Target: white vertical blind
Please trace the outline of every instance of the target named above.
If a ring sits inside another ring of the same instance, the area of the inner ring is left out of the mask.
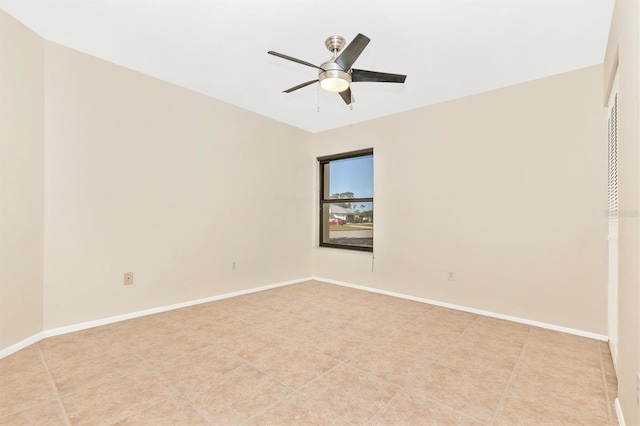
[[[617,221],[618,217],[618,146],[617,123],[617,100],[618,96],[616,92],[613,98],[613,101],[609,108],[608,127],[608,213],[609,220]]]
[[[614,364],[617,368],[618,348],[618,219],[619,215],[618,196],[618,101],[617,84],[614,84],[608,108],[608,194],[608,266],[608,322],[609,344]]]

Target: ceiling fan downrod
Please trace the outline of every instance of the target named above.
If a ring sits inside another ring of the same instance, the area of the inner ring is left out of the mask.
[[[340,52],[344,46],[346,42],[344,38],[340,36],[335,35],[328,37],[325,41],[325,45],[328,50],[333,54],[333,59],[334,61],[337,57],[338,52]]]

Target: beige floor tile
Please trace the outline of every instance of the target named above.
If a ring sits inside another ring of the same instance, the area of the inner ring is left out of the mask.
[[[176,358],[159,365],[157,369],[167,381],[171,383],[179,389],[192,388],[196,388],[201,382],[206,381],[214,380],[219,376],[246,364],[244,361],[235,355],[221,348],[212,347],[208,347]]]
[[[587,417],[598,417],[607,421],[609,417],[606,392],[602,381],[584,380],[574,376],[559,376],[547,374],[532,370],[517,368],[510,382],[509,391],[528,401],[536,402],[554,411],[559,411],[572,415],[578,413]]]
[[[303,426],[312,425],[349,425],[350,423],[336,415],[330,412],[324,407],[311,401],[297,393],[293,393],[248,421],[247,424],[252,425],[278,425],[282,426],[293,425],[299,425]]]
[[[40,360],[38,367],[34,368],[28,368],[24,372],[16,371],[10,374],[5,374],[0,385],[0,417],[23,411],[27,408],[57,399],[57,393],[49,375]]]
[[[291,343],[289,340],[265,330],[255,329],[239,335],[235,338],[221,343],[223,347],[244,359],[251,362],[255,361],[267,355],[272,351]]]
[[[239,333],[253,329],[255,326],[237,317],[229,317],[227,318],[217,319],[213,321],[209,321],[205,324],[206,330],[212,338],[219,339],[226,339],[234,337]]]
[[[23,411],[8,415],[4,417],[0,417],[0,425],[12,426],[27,425],[62,425],[66,424],[66,419],[62,408],[57,400],[49,402],[31,407]]]
[[[407,330],[398,330],[390,333],[378,341],[380,345],[392,347],[400,351],[407,352],[428,360],[435,360],[449,348],[456,340],[458,333],[452,334],[438,330],[425,329],[420,332]]]
[[[421,310],[418,312],[412,309],[404,310],[400,307],[394,307],[386,307],[382,308],[377,311],[377,316],[386,323],[397,328],[402,328],[404,325],[413,321],[425,314],[429,310]]]
[[[445,327],[453,331],[461,332],[467,329],[475,321],[478,316],[470,313],[458,311],[451,309],[436,306],[416,319],[415,324],[427,327],[431,327],[435,326],[440,327]]]
[[[608,351],[606,352],[601,352],[601,357],[603,368],[606,374],[610,374],[615,375],[615,369],[611,355]]]
[[[256,309],[255,303],[251,303],[250,299],[248,299],[245,294],[244,296],[240,296],[227,298],[207,303],[209,309],[213,309],[217,311],[228,312],[233,314],[230,316],[237,316],[244,312]]]
[[[436,311],[437,307],[424,314],[419,316],[415,319],[404,323],[400,328],[404,330],[412,331],[420,333],[425,333],[438,334],[456,338],[462,335],[463,332],[468,329],[473,322],[473,318],[464,316],[458,317],[451,314]],[[452,321],[450,322],[446,319],[447,315],[451,317]],[[442,319],[439,317],[445,317]]]
[[[407,353],[398,351],[391,347],[383,346],[372,349],[368,349],[351,359],[347,364],[372,374],[382,379],[400,386],[410,385],[414,382],[416,374],[419,374],[430,368],[430,363],[423,359]]]
[[[341,301],[353,295],[361,294],[361,291],[353,288],[345,287],[339,285],[322,282],[320,281],[312,280],[308,282],[315,286],[316,292],[325,294],[338,296]]]
[[[357,312],[361,312],[363,310],[370,311],[370,307],[360,307],[360,309],[353,309],[356,305],[350,302],[352,295],[350,292],[345,292],[332,290],[330,291],[320,293],[314,296],[316,303],[337,308],[341,311],[349,315],[351,320],[354,318]]]
[[[455,370],[478,377],[482,379],[505,385],[509,379],[514,369],[520,353],[520,349],[514,349],[508,346],[496,346],[492,348],[482,345],[475,345],[461,338],[448,348],[438,359],[438,364],[449,367]]]
[[[33,374],[40,374],[46,371],[45,363],[43,363],[41,354],[37,344],[33,344],[0,360],[0,382],[8,381],[19,376]]]
[[[145,370],[139,370],[131,374],[117,378],[94,387],[63,396],[63,402],[70,420],[72,424],[85,424],[89,425],[104,424],[111,424],[131,416],[147,408],[158,404],[176,395],[175,389],[153,372]]]
[[[290,387],[295,390],[337,365],[339,361],[315,351],[308,349],[302,348],[295,344],[291,344],[280,348],[271,352],[268,356],[261,358],[254,362],[254,365],[273,378]]]
[[[58,390],[61,394],[65,394],[85,388],[94,386],[100,383],[105,382],[134,371],[146,365],[144,361],[140,358],[132,351],[122,346],[120,347],[107,349],[101,354],[79,360],[73,357],[65,361],[58,361],[57,363],[49,364],[49,369]]]
[[[310,336],[321,333],[327,330],[320,325],[312,321],[306,320],[301,318],[289,317],[289,318],[264,326],[268,331],[292,341],[300,342],[309,338]]]
[[[359,317],[336,328],[335,330],[337,330],[350,333],[362,339],[371,340],[375,340],[383,338],[396,329],[390,324],[386,322],[384,318],[380,318],[376,313],[372,313],[370,317]]]
[[[235,316],[236,314],[233,310],[226,307],[218,302],[210,302],[208,303],[198,304],[182,309],[185,315],[185,319],[188,321],[200,318],[205,318],[211,322],[215,322]]]
[[[399,388],[395,385],[353,367],[345,365],[340,365],[301,389],[301,394],[309,398],[318,404],[326,407],[331,412],[352,423],[363,424],[375,415],[395,395]]]
[[[311,336],[306,340],[301,343],[303,345],[332,357],[341,361],[346,361],[368,348],[371,344],[371,342],[353,333],[342,328],[329,331],[324,333]]]
[[[605,382],[610,404],[612,404],[618,394],[618,382],[615,373],[611,367],[611,371],[605,368]]]
[[[129,344],[133,351],[145,361],[154,365],[158,365],[175,358],[201,349],[211,344],[205,341],[198,336],[185,331],[170,334],[157,336],[153,340],[133,341]]]
[[[253,367],[244,366],[225,374],[214,380],[202,383],[198,388],[185,390],[185,396],[194,403],[196,408],[216,424],[238,424],[271,405],[291,392],[288,388]]]
[[[292,289],[283,289],[279,292],[278,289],[266,290],[268,291],[254,293],[246,296],[255,308],[267,308],[281,310],[281,311],[286,310],[288,306],[300,303],[305,303],[311,295],[304,292],[305,291],[294,293]]]
[[[352,315],[341,310],[329,309],[325,309],[322,307],[318,307],[314,302],[314,305],[301,311],[297,316],[310,321],[318,325],[319,328],[323,330],[331,330],[341,326],[353,320]]]
[[[517,371],[522,374],[531,374],[536,375],[541,374],[554,376],[569,382],[588,383],[597,386],[602,384],[602,377],[601,362],[599,357],[594,357],[587,353],[577,354],[573,354],[569,357],[558,356],[555,352],[551,352],[537,348],[532,348],[528,343],[521,355]]]
[[[381,307],[382,310],[385,310],[397,312],[402,312],[411,316],[418,316],[423,314],[429,311],[434,308],[434,306],[426,303],[392,297],[385,298]]]
[[[589,366],[601,363],[601,356],[597,346],[590,346],[586,348],[580,348],[581,345],[573,346],[568,343],[553,344],[548,342],[542,342],[529,339],[526,344],[523,350],[525,356],[531,354],[532,359],[538,358],[543,359],[547,358],[557,360],[557,363],[561,363],[568,365],[575,363],[582,364],[586,364],[588,368]]]
[[[515,349],[522,349],[532,327],[526,325],[498,319],[494,318],[478,316],[465,331],[461,337],[463,341],[471,343],[475,345],[480,344],[489,347],[497,346],[504,347],[509,347]]]
[[[348,321],[353,319],[352,315],[345,312],[340,303],[330,302],[322,302],[318,300],[316,296],[313,296],[307,300],[294,304],[286,308],[286,311],[297,316],[310,320],[316,320],[321,321],[327,319],[333,320],[336,322]]]
[[[370,425],[414,425],[418,426],[427,425],[476,425],[480,426],[484,424],[463,415],[444,405],[437,402],[425,399],[414,393],[406,394],[402,393],[397,396],[371,420]]]
[[[338,305],[343,313],[349,321],[363,320],[361,321],[375,321],[377,317],[377,309],[365,304],[361,304],[356,301],[346,300],[342,300]]]
[[[47,338],[38,343],[44,358],[49,366],[58,364],[75,363],[79,363],[103,354],[107,351],[115,351],[124,350],[126,347],[125,343],[109,328],[105,327],[97,327],[63,335]]]
[[[160,426],[187,425],[191,426],[202,425],[209,425],[209,422],[202,417],[183,397],[177,397],[147,409],[139,413],[117,423],[118,426]]]
[[[359,306],[367,307],[373,309],[378,309],[384,306],[387,296],[381,294],[369,292],[357,292],[353,293],[349,299],[349,303]]]
[[[315,319],[317,313],[327,311],[326,307],[319,305],[313,300],[309,298],[305,297],[301,297],[288,303],[286,307],[283,309],[283,313],[289,316],[293,315],[302,317],[306,319]]]
[[[528,346],[536,346],[557,354],[563,356],[571,356],[571,354],[580,354],[581,357],[590,356],[597,358],[600,352],[600,347],[599,342],[595,340],[560,332],[536,327],[532,327],[528,340]]]
[[[275,309],[272,307],[264,307],[251,310],[236,316],[247,323],[262,325],[266,324],[290,319],[292,313],[279,309]]]
[[[149,327],[131,326],[121,323],[110,324],[104,327],[113,332],[115,336],[119,337],[125,345],[129,345],[133,342],[151,341],[167,334],[177,333],[180,330],[169,330],[159,327],[151,325]]]
[[[579,411],[569,413],[546,406],[537,401],[524,398],[517,395],[511,394],[505,398],[492,423],[494,425],[502,425],[506,426],[517,425],[530,425],[534,426],[545,425],[565,425],[569,426],[582,425],[604,425],[608,423],[595,417],[590,417]]]
[[[489,422],[499,403],[504,387],[500,385],[433,363],[431,368],[416,378],[412,390],[426,398],[442,403],[461,413],[478,421],[485,423]]]

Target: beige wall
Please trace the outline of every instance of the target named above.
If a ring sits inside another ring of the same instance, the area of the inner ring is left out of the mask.
[[[0,9],[0,349],[33,335],[42,330],[42,298],[44,186],[43,173],[44,149],[43,116],[44,112],[44,72],[43,61],[44,41]]]
[[[314,155],[320,156],[374,146],[375,246],[375,266],[370,255],[322,248],[314,249],[314,275],[503,314],[606,335],[606,147],[602,100],[602,66],[596,66],[314,135]],[[455,281],[448,281],[448,271],[455,271]]]
[[[619,299],[618,308],[619,344],[617,369],[619,398],[626,422],[630,425],[640,424],[640,409],[637,402],[636,375],[640,373],[640,234],[638,211],[640,207],[640,22],[640,8],[637,0],[617,0],[606,54],[604,83],[605,91],[610,89],[613,76],[618,72],[618,95],[619,189],[619,209],[621,213],[619,220]]]
[[[44,325],[47,329],[309,276],[311,268],[311,252],[300,248],[311,246],[313,237],[308,224],[313,211],[312,178],[306,168],[311,155],[308,133],[50,42],[46,46],[45,274],[44,285]],[[134,286],[123,286],[123,272],[134,272]],[[234,260],[238,270],[231,270]]]

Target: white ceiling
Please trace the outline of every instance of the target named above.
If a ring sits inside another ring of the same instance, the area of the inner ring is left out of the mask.
[[[44,38],[312,132],[317,132],[596,64],[603,63],[614,0],[367,0],[12,0],[0,0],[0,7]],[[349,42],[358,32],[372,40],[355,64],[355,68],[409,75],[405,84],[375,83],[353,83],[352,90],[356,100],[351,111],[338,95],[320,91],[313,85],[285,95],[282,90],[317,77],[317,70],[269,55],[271,49],[318,65],[331,57],[323,42],[329,35],[342,35]]]

